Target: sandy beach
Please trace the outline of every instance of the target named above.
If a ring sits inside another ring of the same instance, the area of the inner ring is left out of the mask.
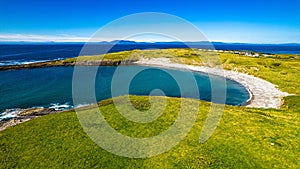
[[[201,66],[196,66],[174,63],[173,63],[167,58],[154,58],[152,59],[144,59],[134,62],[134,64],[145,66],[151,66],[167,68],[180,69],[206,73],[213,75],[221,76],[235,81],[242,85],[248,90],[250,97],[245,105],[246,107],[263,108],[272,108],[279,109],[283,103],[283,97],[290,95],[290,94],[281,91],[273,84],[265,80],[246,74],[233,71],[226,70]],[[20,110],[19,114],[23,114],[23,116],[18,115],[18,118],[15,118],[9,121],[3,122],[0,125],[0,131],[8,127],[24,122],[41,115],[56,113],[58,112],[51,109],[46,108],[40,109],[33,108],[24,109]]]
[[[273,108],[278,109],[283,103],[283,97],[290,95],[290,94],[281,91],[273,84],[265,80],[247,74],[241,73],[234,71],[212,68],[201,66],[196,66],[174,63],[173,63],[167,58],[156,58],[152,59],[145,59],[135,62],[136,64],[141,65],[145,65],[162,67],[169,68],[184,69],[199,72],[207,73],[213,75],[221,76],[235,81],[239,83],[245,87],[248,91],[250,95],[250,98],[247,103],[245,107],[264,108]]]

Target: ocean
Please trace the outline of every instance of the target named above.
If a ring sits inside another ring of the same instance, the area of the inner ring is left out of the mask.
[[[75,57],[79,55],[82,48],[85,44],[21,44],[0,44],[0,66],[22,64],[38,62],[52,60],[56,60]],[[265,53],[278,54],[300,54],[300,45],[269,45],[239,44],[215,44],[214,48],[218,50],[246,50]],[[187,48],[187,46],[182,44],[156,44],[146,43],[144,44],[122,44],[116,45],[108,52],[115,52],[127,50],[140,49],[153,49],[176,48]],[[90,51],[86,54],[94,55],[95,54],[101,54],[105,53],[106,46],[103,43],[103,50],[101,50],[101,47],[96,50],[98,51]],[[191,47],[200,47],[195,45],[191,45]],[[98,47],[101,45],[96,45]]]
[[[206,74],[198,73],[192,73],[185,71],[137,66],[122,66],[121,75],[120,72],[115,73],[116,69],[121,67],[108,66],[104,66],[98,68],[94,83],[96,88],[88,88],[94,82],[89,83],[85,80],[85,76],[81,76],[83,82],[81,85],[83,94],[79,96],[72,95],[73,75],[73,71],[74,67],[56,67],[40,68],[24,70],[0,71],[0,91],[1,95],[0,100],[0,111],[3,115],[0,119],[10,117],[6,114],[12,115],[13,111],[22,108],[38,107],[53,108],[59,110],[65,110],[73,107],[73,97],[77,97],[85,99],[76,106],[89,104],[93,103],[90,95],[86,95],[86,93],[95,93],[96,97],[95,101],[99,101],[110,98],[113,96],[119,96],[128,94],[139,95],[149,95],[154,89],[158,89],[164,92],[164,95],[172,97],[180,97],[200,99],[208,101],[212,101],[212,95],[214,98],[214,102],[221,103],[225,102],[222,98],[222,95],[217,93],[211,94],[212,92],[225,91],[227,92],[226,98],[226,104],[235,105],[240,105],[245,103],[249,98],[249,94],[247,90],[237,82],[230,80],[223,80],[219,77],[210,77]],[[139,72],[131,81],[127,89],[125,85],[130,75],[136,72]],[[195,88],[189,80],[183,80],[189,76],[193,77],[197,85]],[[89,69],[94,69],[91,65],[90,67],[80,67],[89,73]],[[112,85],[113,77],[119,80]],[[111,93],[113,87],[116,93]],[[213,82],[215,88],[211,88]],[[162,95],[160,93],[154,94],[155,95]]]

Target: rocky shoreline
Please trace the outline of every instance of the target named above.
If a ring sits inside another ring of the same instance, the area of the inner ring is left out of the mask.
[[[52,61],[40,62],[27,64],[15,65],[4,66],[0,66],[0,71],[9,70],[13,70],[26,69],[37,68],[48,67],[65,66],[74,66],[75,64],[76,63],[69,62],[65,62],[62,60],[58,60],[56,61]]]
[[[67,66],[111,66],[126,65],[130,65],[137,61],[138,60],[128,60],[120,61],[122,60],[112,61],[103,60],[95,61],[75,61],[61,60],[57,60],[55,61],[51,61],[32,63],[28,64],[14,65],[4,66],[0,66],[0,71],[9,70],[17,70],[24,69],[41,68],[50,67]]]
[[[46,115],[51,114],[62,112],[63,111],[59,111],[52,108],[30,108],[26,109],[19,109],[15,110],[15,114],[16,116],[11,118],[5,119],[1,121],[0,122],[0,131],[4,130],[8,127],[16,125],[30,120],[34,118],[35,118]]]

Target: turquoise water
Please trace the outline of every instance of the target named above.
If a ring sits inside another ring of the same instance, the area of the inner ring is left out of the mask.
[[[53,107],[59,109],[67,109],[73,107],[72,96],[72,87],[73,67],[52,67],[48,68],[41,68],[24,70],[2,71],[0,73],[0,91],[1,95],[0,100],[0,112],[4,112],[6,109],[17,108],[42,107]],[[223,87],[219,77],[210,77],[205,74],[195,73],[191,74],[195,77],[199,92],[196,90],[180,91],[180,85],[184,85],[188,88],[191,84],[188,82],[179,84],[169,73],[176,75],[176,77],[185,77],[188,72],[176,70],[137,66],[122,66],[123,78],[126,79],[126,72],[132,72],[145,69],[137,74],[130,82],[129,90],[129,94],[142,95],[148,95],[155,89],[159,89],[163,91],[166,96],[179,97],[198,98],[199,94],[201,100],[211,101],[211,85],[214,81],[215,92]],[[117,67],[108,66],[106,67],[99,67],[96,77],[94,91],[98,102],[111,97],[111,84],[114,73]],[[239,105],[243,104],[249,99],[249,95],[246,89],[238,83],[230,80],[226,80],[227,87],[226,104],[235,105]],[[123,86],[123,79],[119,78],[114,90]],[[126,91],[117,92],[117,95],[127,94]],[[81,67],[87,69],[89,67]],[[217,98],[214,102],[218,102]],[[220,80],[220,86],[218,86],[219,82]],[[216,95],[223,95],[221,93]]]

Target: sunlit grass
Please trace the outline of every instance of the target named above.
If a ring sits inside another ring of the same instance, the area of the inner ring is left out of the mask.
[[[221,120],[216,130],[208,141],[203,144],[199,144],[199,136],[210,109],[210,103],[188,99],[184,99],[190,103],[201,102],[199,109],[191,107],[190,111],[198,111],[197,120],[190,133],[177,145],[169,151],[154,157],[142,159],[133,159],[114,155],[97,146],[84,132],[73,110],[62,113],[44,116],[7,129],[0,133],[0,168],[131,168],[299,168],[300,138],[300,63],[296,55],[277,55],[267,58],[255,58],[227,53],[216,53],[201,51],[195,55],[195,51],[188,49],[166,49],[164,50],[138,50],[107,54],[104,59],[111,60],[138,59],[142,58],[167,57],[173,61],[177,61],[174,56],[179,56],[182,62],[187,64],[202,65],[201,61],[207,59],[207,54],[218,55],[224,69],[235,70],[253,75],[267,80],[277,85],[283,91],[295,94],[286,98],[284,106],[280,110],[226,106]],[[122,117],[115,107],[114,102],[110,99],[100,102],[99,107],[109,124],[116,130],[125,135],[133,137],[147,137],[156,135],[165,130],[176,120],[182,99],[178,98],[167,98],[167,106],[162,115],[155,121],[145,124],[136,123]],[[149,97],[143,96],[131,96],[131,102],[136,109],[144,111],[150,109]],[[121,96],[115,100],[126,110],[130,111],[126,106]],[[99,60],[99,56],[80,57],[81,60]],[[164,97],[154,97],[152,101],[160,103]],[[92,113],[94,108],[89,108],[86,113]]]
[[[91,141],[82,129],[73,111],[52,115],[47,115],[8,129],[0,133],[0,138],[1,152],[0,156],[2,168],[20,167],[29,168],[52,167],[57,168],[66,167],[81,168],[100,167],[117,168],[122,167],[129,168],[133,167],[152,168],[160,167],[164,168],[183,167],[208,168],[297,168],[299,159],[299,147],[300,143],[299,126],[299,113],[287,110],[259,109],[226,106],[222,119],[213,135],[208,141],[203,144],[199,144],[199,136],[209,110],[210,103],[205,102],[201,102],[196,123],[189,134],[179,144],[169,151],[154,157],[143,159],[134,159],[117,156],[110,153],[104,150]],[[100,102],[100,108],[110,125],[123,134],[133,137],[147,137],[158,134],[172,124],[176,118],[180,106],[181,99],[169,98],[167,108],[162,116],[152,123],[146,124],[140,124],[124,119],[115,108],[111,100]],[[147,105],[150,106],[148,97],[142,96],[131,96],[132,104],[139,109],[147,109]],[[93,109],[89,109],[86,113],[94,113]],[[160,103],[160,98],[157,96],[156,100]],[[191,102],[197,102],[194,100],[188,100]],[[118,98],[122,101],[122,97]]]

